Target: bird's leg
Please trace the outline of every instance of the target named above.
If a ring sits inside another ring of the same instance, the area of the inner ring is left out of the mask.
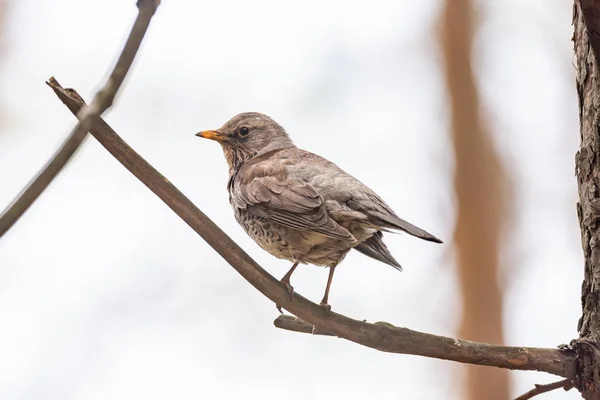
[[[329,274],[324,296],[320,303],[320,306],[324,307],[326,311],[327,315],[327,318],[329,318],[331,311],[331,307],[328,303],[328,298],[331,285],[336,266],[331,266],[329,267],[330,269]]]
[[[290,279],[293,273],[299,264],[299,262],[296,262],[284,276],[284,277],[279,281],[285,285],[290,297],[290,301],[292,301],[293,300],[294,290],[293,286],[291,286]],[[280,313],[283,313],[280,305],[276,305],[277,308]]]
[[[296,262],[284,276],[284,277],[279,281],[285,285],[290,295],[290,302],[293,298],[294,290],[293,286],[291,286],[290,279],[293,273],[299,264],[299,262]]]

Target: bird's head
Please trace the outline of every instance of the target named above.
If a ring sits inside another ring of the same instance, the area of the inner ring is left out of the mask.
[[[285,130],[279,124],[269,117],[263,114],[254,112],[240,113],[225,123],[222,127],[215,130],[208,130],[197,133],[196,136],[217,141],[221,145],[230,168],[230,172],[234,171],[245,161],[251,158],[273,150],[295,147]]]

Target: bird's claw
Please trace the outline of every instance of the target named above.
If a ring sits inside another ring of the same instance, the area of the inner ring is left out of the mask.
[[[331,315],[331,307],[329,304],[321,302],[320,305],[325,311],[326,315],[326,318],[329,319]]]
[[[290,284],[289,280],[281,280],[280,282],[284,284],[289,294],[289,300],[290,302],[293,301],[294,293],[294,289],[292,285]],[[283,314],[282,307],[281,305],[277,304],[276,303],[276,307],[278,311],[282,314]]]
[[[292,300],[293,302],[294,293],[294,289],[292,285],[291,285],[289,281],[282,280],[281,283],[283,283],[285,286],[289,294],[290,303]]]

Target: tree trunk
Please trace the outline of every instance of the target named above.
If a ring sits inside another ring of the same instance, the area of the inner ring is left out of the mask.
[[[459,337],[466,339],[498,344],[503,344],[503,329],[502,322],[503,312],[502,289],[498,282],[500,239],[504,217],[506,193],[504,173],[489,133],[485,128],[479,112],[479,101],[477,89],[471,66],[471,53],[473,33],[470,0],[447,0],[442,20],[442,39],[446,70],[446,78],[451,104],[452,123],[451,128],[456,162],[455,189],[457,199],[458,215],[454,238],[457,257],[458,278],[462,297],[462,318],[459,330]],[[509,396],[508,371],[468,365],[464,399],[508,400]]]
[[[577,385],[585,399],[600,399],[600,359],[599,354],[600,334],[600,193],[598,189],[600,174],[600,137],[599,133],[600,113],[600,89],[598,75],[598,50],[600,46],[600,3],[590,0],[575,0],[573,20],[574,26],[574,50],[576,58],[576,80],[579,104],[581,144],[576,156],[576,170],[580,200],[577,206],[577,210],[581,228],[582,244],[585,260],[585,273],[581,294],[583,313],[578,327],[580,338],[573,343],[578,358]]]

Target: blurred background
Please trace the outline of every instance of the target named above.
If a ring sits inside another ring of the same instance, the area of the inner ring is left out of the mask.
[[[298,146],[327,157],[374,189],[404,218],[443,238],[444,245],[435,245],[404,235],[387,235],[386,243],[405,269],[402,273],[353,252],[337,272],[330,298],[334,310],[357,319],[382,320],[425,332],[512,345],[553,347],[577,336],[583,266],[575,204],[577,200],[574,159],[579,139],[572,48],[571,1],[545,0],[473,1],[306,1],[296,4],[274,1],[164,1],[157,13],[116,105],[105,117],[121,136],[191,199],[272,274],[280,278],[291,265],[262,251],[235,222],[226,193],[227,168],[219,145],[193,137],[196,131],[218,127],[240,111],[261,111],[284,125]],[[0,241],[0,399],[250,398],[509,399],[556,377],[534,372],[509,372],[411,356],[381,353],[343,340],[276,330],[271,323],[278,314],[273,304],[249,285],[185,224],[91,138],[64,171],[16,225]],[[0,210],[5,207],[47,161],[74,125],[74,118],[44,83],[51,75],[89,100],[115,62],[138,10],[132,0],[0,0]],[[328,277],[325,269],[306,266],[294,274],[295,290],[318,302]],[[580,398],[574,390],[551,392],[544,399]]]

